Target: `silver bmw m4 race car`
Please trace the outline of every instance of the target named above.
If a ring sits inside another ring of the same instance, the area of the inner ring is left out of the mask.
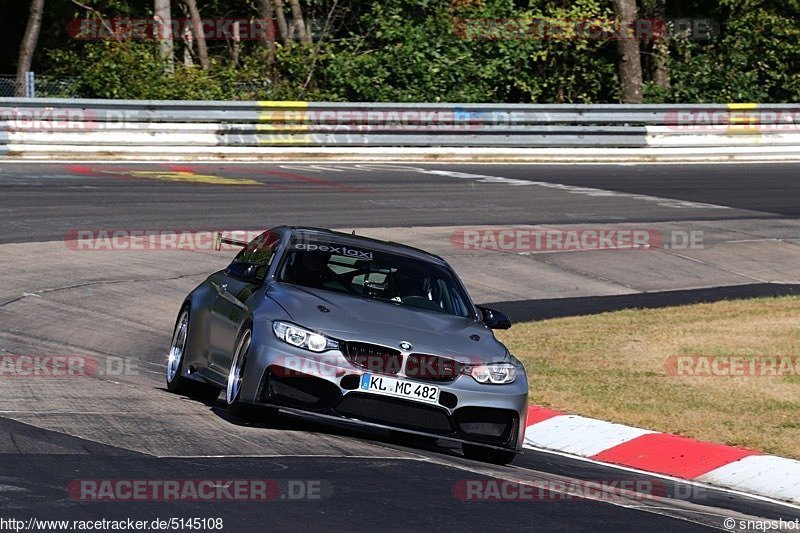
[[[215,399],[223,389],[229,409],[238,417],[267,416],[279,409],[341,419],[418,436],[461,441],[465,457],[498,464],[509,463],[521,447],[527,408],[528,385],[524,368],[494,336],[491,329],[506,329],[512,324],[504,314],[474,305],[458,276],[442,258],[408,246],[320,229],[282,226],[266,231],[248,243],[219,238],[226,243],[244,246],[226,269],[212,274],[188,295],[180,308],[167,361],[167,383],[169,391]]]

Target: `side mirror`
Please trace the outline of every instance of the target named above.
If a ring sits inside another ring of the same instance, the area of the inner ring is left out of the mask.
[[[509,329],[512,325],[508,316],[501,312],[489,308],[478,306],[478,308],[481,313],[484,324],[491,329]]]
[[[241,281],[249,283],[258,283],[259,281],[257,275],[257,266],[249,263],[232,263],[225,271],[226,275],[230,276]]]

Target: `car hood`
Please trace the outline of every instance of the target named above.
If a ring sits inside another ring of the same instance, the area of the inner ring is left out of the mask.
[[[506,347],[496,340],[491,331],[481,323],[471,319],[419,309],[411,308],[349,295],[280,283],[273,283],[266,294],[286,311],[292,322],[340,340],[369,342],[399,349],[399,343],[405,341],[414,345],[410,352],[445,355],[465,363],[497,361],[503,360],[507,353]],[[470,336],[479,336],[479,341],[473,340]],[[317,306],[322,306],[328,311],[320,310]]]

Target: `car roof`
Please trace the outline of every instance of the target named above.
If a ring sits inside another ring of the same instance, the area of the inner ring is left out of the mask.
[[[385,241],[368,237],[345,233],[322,228],[303,226],[290,226],[286,228],[291,232],[292,236],[297,237],[313,238],[335,243],[347,244],[353,246],[361,246],[368,247],[373,250],[401,254],[419,259],[425,260],[447,265],[447,262],[441,257],[423,250],[392,241]]]

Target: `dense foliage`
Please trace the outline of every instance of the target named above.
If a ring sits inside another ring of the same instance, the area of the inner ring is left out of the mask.
[[[265,42],[245,41],[235,62],[229,42],[209,41],[211,64],[208,70],[182,64],[184,43],[176,42],[174,72],[167,75],[155,41],[124,40],[45,42],[38,58],[38,71],[73,79],[79,93],[88,97],[121,98],[295,99],[345,101],[556,102],[614,102],[619,100],[616,40],[584,37],[576,34],[511,36],[506,33],[479,35],[474,20],[613,20],[611,1],[601,0],[560,1],[556,0],[399,0],[368,2],[353,0],[308,0],[301,3],[315,35],[311,43],[277,41],[273,62]],[[711,3],[701,1],[666,3],[665,19],[710,19],[715,27],[706,40],[674,29],[666,37],[668,85],[652,82],[652,43],[642,41],[646,102],[797,101],[800,97],[800,0],[727,0]],[[258,17],[257,1],[198,0],[203,17]],[[152,17],[152,2],[115,0],[87,2],[105,17]],[[647,1],[639,4],[640,18],[648,18],[652,7]],[[75,18],[97,15],[73,5]],[[186,16],[175,6],[172,17]]]

